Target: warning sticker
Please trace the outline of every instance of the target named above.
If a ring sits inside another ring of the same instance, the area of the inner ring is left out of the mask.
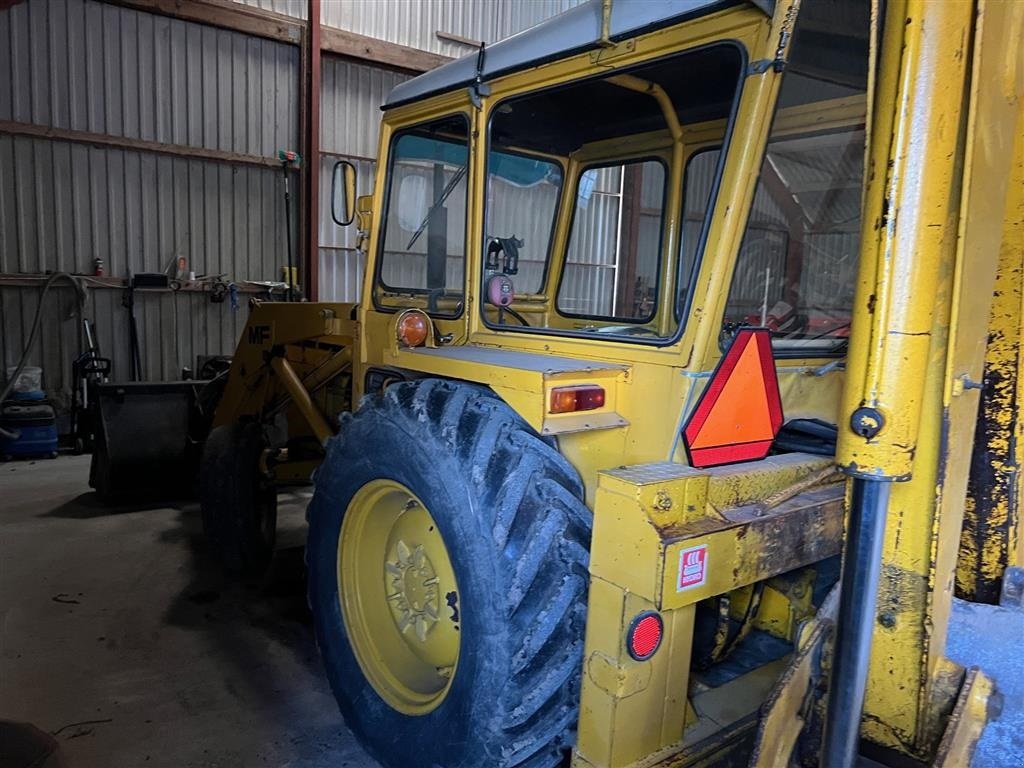
[[[707,545],[701,545],[696,547],[684,550],[680,554],[677,587],[677,592],[703,585],[706,581],[707,569]]]

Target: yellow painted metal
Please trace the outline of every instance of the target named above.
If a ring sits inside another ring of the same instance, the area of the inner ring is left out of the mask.
[[[315,436],[323,446],[334,433],[333,429],[313,403],[309,393],[287,359],[281,356],[273,356],[270,361],[271,368],[277,376]]]
[[[960,768],[971,764],[974,751],[984,726],[993,716],[997,716],[1002,705],[1001,695],[997,693],[993,681],[975,666],[967,671],[953,710],[932,764],[933,768]]]
[[[977,391],[962,385],[980,380],[1007,181],[1017,108],[997,89],[980,87],[1002,77],[1006,59],[1020,58],[1019,43],[1006,38],[1012,4],[981,3],[978,15],[969,3],[889,2],[886,29],[901,31],[887,38],[874,105],[869,173],[860,279],[856,299],[837,461],[850,472],[897,481],[890,496],[880,589],[862,732],[870,741],[921,759],[930,759],[941,735],[958,671],[943,657],[964,498],[977,403]],[[876,438],[864,440],[843,423],[862,404],[881,410],[886,422]]]
[[[834,483],[828,458],[794,454],[747,465],[700,470],[668,462],[601,472],[594,508],[588,623],[578,739],[573,765],[613,768],[666,761],[690,765],[686,748],[725,725],[698,718],[688,723],[686,697],[695,607],[698,600],[745,586],[837,554],[842,536],[843,487]],[[624,640],[629,623],[641,610],[658,609],[666,622],[662,649],[648,662],[636,662],[628,655]],[[702,583],[680,590],[679,577],[685,551],[703,550],[707,569]],[[783,500],[768,509],[762,501],[775,496]],[[810,486],[803,482],[812,476],[827,484]],[[680,738],[687,724],[691,738]]]
[[[904,35],[887,34],[881,57],[869,138],[868,177],[874,180],[867,189],[862,220],[862,253],[847,365],[848,375],[842,413],[851,415],[861,406],[876,410],[885,421],[881,432],[867,440],[841,424],[836,461],[853,474],[900,480],[909,477],[919,438],[919,425],[925,397],[923,372],[929,369],[936,306],[932,301],[913,301],[914,297],[938,295],[955,247],[957,174],[962,138],[960,126],[969,58],[973,7],[968,3],[930,3],[925,0],[887,3],[886,29],[905,27]]]
[[[446,697],[457,668],[461,644],[459,628],[444,616],[445,595],[459,591],[445,543],[431,514],[414,493],[396,481],[381,479],[368,483],[355,494],[345,514],[338,541],[338,591],[345,627],[360,668],[381,698],[393,708],[408,715],[421,716],[434,711]]]
[[[762,595],[756,603],[750,621],[751,628],[759,629],[781,639],[795,643],[800,626],[815,615],[816,609],[812,602],[813,583],[817,572],[810,568],[788,579],[772,579],[763,585]],[[749,604],[753,596],[753,588],[744,590],[737,600],[735,595],[729,610],[732,619],[743,620],[750,608]]]
[[[282,381],[273,375],[269,364],[271,356],[282,352],[298,376],[304,379],[304,388],[309,391],[320,389],[345,369],[351,362],[356,336],[356,322],[350,319],[356,305],[350,304],[258,302],[253,300],[249,317],[234,355],[224,393],[214,417],[214,426],[232,423],[245,418],[261,418],[291,398]],[[296,411],[288,418],[298,434],[312,434],[302,415]]]
[[[573,766],[610,766],[629,765],[641,759],[671,751],[678,744],[686,716],[686,695],[695,606],[691,605],[681,609],[662,612],[665,633],[662,648],[649,662],[637,662],[630,657],[623,641],[628,625],[639,612],[657,607],[652,603],[595,575],[591,578],[580,713],[580,726]]]
[[[273,462],[268,469],[268,474],[278,486],[293,484],[305,484],[309,483],[314,472],[320,463],[319,458],[313,459],[293,460],[281,462]]]
[[[468,338],[473,342],[572,357],[607,358],[622,362],[650,361],[662,365],[679,365],[680,343],[664,349],[612,342],[596,344],[592,341],[566,338],[542,338],[497,332],[484,326],[476,305],[481,278],[479,257],[467,258],[466,309],[460,320],[437,320],[440,333],[455,333],[454,345]],[[688,48],[721,40],[735,40],[750,49],[752,58],[773,56],[777,40],[762,13],[751,7],[700,18],[689,24],[639,36],[631,52],[614,58],[614,68],[625,68]],[[481,115],[474,126],[486,127],[487,111],[507,97],[579,78],[609,72],[607,65],[596,66],[586,53],[488,82],[492,95],[484,97]],[[452,111],[471,112],[465,92],[418,104],[412,104],[387,112],[380,145],[386,148],[391,133],[397,128],[435,118]],[[483,239],[482,208],[478,207],[486,181],[483,166],[485,144],[482,140],[472,148],[470,177],[468,249],[477,256]],[[761,84],[777,85],[778,75],[770,72],[747,80],[739,120],[760,112],[760,118],[750,122],[760,126],[771,105]],[[570,212],[563,205],[553,253],[563,252]],[[363,306],[365,337],[374,336],[378,319],[372,306]],[[742,189],[750,185],[746,181],[760,159],[752,146],[746,175],[734,179]],[[382,209],[385,181],[380,173],[375,190],[374,210]],[[681,223],[674,209],[667,215],[666,231],[677,231]],[[549,269],[552,284],[540,293],[553,297],[558,264]],[[670,169],[671,187],[681,187],[682,169]],[[664,444],[670,440],[667,429],[660,442],[660,454],[637,461],[665,457]],[[363,295],[371,295],[373,281],[368,271]],[[371,238],[369,249],[372,254],[380,247],[377,239]],[[374,349],[367,349],[369,363],[378,358]],[[565,187],[573,186],[571,167]],[[740,206],[729,206],[735,219]],[[461,97],[461,109],[454,109]]]
[[[663,248],[664,254],[677,254],[680,249],[682,222],[676,212],[681,211],[685,162],[684,134],[673,105],[667,93],[661,86],[627,74],[611,76],[608,81],[623,88],[649,95],[657,101],[662,111],[671,139],[671,156],[667,158],[669,171],[668,188],[664,209],[667,213],[668,225],[666,229]],[[658,299],[654,324],[660,336],[670,336],[675,322],[673,297],[677,289],[673,278],[678,270],[673,258],[664,258],[659,283],[662,292]],[[555,269],[550,269],[549,280],[554,280]]]
[[[830,646],[838,607],[838,587],[834,587],[815,616],[805,624],[798,645],[798,649],[765,702],[749,764],[751,768],[777,768],[791,764],[791,759],[802,731],[814,717],[815,699],[813,692],[827,670],[823,664]]]
[[[998,268],[990,313],[982,397],[975,440],[977,447],[972,464],[957,573],[957,593],[970,600],[993,603],[999,599],[1001,579],[1007,566],[1024,566],[1024,389],[1024,209],[1024,98],[1018,98],[1017,138],[1012,157]],[[1016,20],[1007,24],[1007,34],[1017,34],[1018,41],[1024,34],[1024,4],[1016,3]]]

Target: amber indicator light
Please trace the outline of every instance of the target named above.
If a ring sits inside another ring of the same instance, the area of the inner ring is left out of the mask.
[[[402,315],[397,322],[397,339],[403,346],[410,347],[422,346],[427,339],[429,319],[423,313],[416,311],[410,311]]]

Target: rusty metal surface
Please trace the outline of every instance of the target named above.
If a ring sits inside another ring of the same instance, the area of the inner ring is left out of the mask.
[[[992,303],[976,434],[977,448],[972,457],[956,584],[958,596],[980,602],[994,603],[998,600],[1003,573],[1007,567],[1024,565],[1024,526],[1022,520],[1024,497],[1024,474],[1020,471],[1024,460],[1024,325],[1024,111],[1022,107],[1010,186],[1011,194],[1007,204],[998,269]]]

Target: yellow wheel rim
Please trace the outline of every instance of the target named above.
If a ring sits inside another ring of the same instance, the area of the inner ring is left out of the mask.
[[[447,548],[432,516],[420,499],[401,483],[380,478],[363,486],[351,500],[340,531],[337,562],[338,590],[344,623],[356,657],[364,675],[384,701],[400,713],[422,716],[436,709],[446,697],[454,676],[460,651],[459,594]]]

